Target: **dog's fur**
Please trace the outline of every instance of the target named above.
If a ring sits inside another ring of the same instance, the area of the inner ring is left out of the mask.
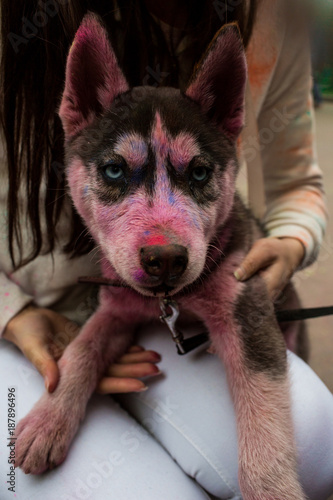
[[[102,251],[104,276],[129,284],[131,289],[100,288],[100,306],[78,336],[67,348],[59,363],[61,375],[59,384],[53,394],[46,393],[17,428],[16,463],[27,473],[40,473],[61,463],[84,415],[87,402],[108,365],[116,360],[130,346],[136,326],[159,316],[159,297],[167,292],[176,299],[182,311],[194,311],[207,327],[214,350],[225,364],[236,410],[239,442],[239,479],[243,497],[247,500],[299,500],[304,498],[297,476],[290,407],[285,343],[263,281],[258,275],[243,283],[237,281],[233,274],[255,240],[261,236],[261,230],[234,190],[237,172],[236,143],[244,122],[244,91],[246,79],[246,65],[243,47],[237,27],[233,24],[223,27],[212,42],[184,92],[171,88],[138,87],[130,89],[119,67],[105,30],[95,15],[89,13],[81,24],[68,57],[65,88],[60,109],[66,140],[66,155],[68,182],[74,204]],[[158,265],[165,265],[167,270],[160,274]]]

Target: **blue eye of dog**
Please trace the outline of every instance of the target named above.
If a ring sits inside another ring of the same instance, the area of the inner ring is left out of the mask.
[[[103,169],[104,174],[107,179],[112,181],[114,180],[118,180],[124,177],[124,172],[123,167],[121,164],[113,163],[111,162],[104,166]]]
[[[202,182],[208,179],[209,173],[209,169],[203,166],[199,166],[197,167],[196,167],[192,170],[191,175],[193,180],[198,182]]]

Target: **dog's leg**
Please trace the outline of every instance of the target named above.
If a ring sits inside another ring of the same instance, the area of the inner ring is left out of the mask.
[[[45,393],[26,417],[19,422],[16,432],[16,466],[20,466],[25,473],[38,474],[59,464],[65,459],[69,446],[78,429],[80,421],[84,418],[87,403],[97,384],[109,364],[124,352],[129,345],[134,327],[127,320],[119,319],[111,314],[107,303],[103,304],[86,324],[77,338],[68,346],[59,362],[60,378],[58,386],[53,394]]]
[[[240,286],[232,299],[232,291],[226,295],[232,300],[227,304],[225,290],[218,292],[212,301],[201,309],[207,311],[205,320],[210,332],[214,350],[224,362],[235,406],[238,432],[239,452],[239,478],[241,490],[245,500],[300,500],[305,498],[297,477],[292,426],[287,369],[286,350],[283,338],[275,319],[273,308],[261,278],[255,277],[251,281]]]

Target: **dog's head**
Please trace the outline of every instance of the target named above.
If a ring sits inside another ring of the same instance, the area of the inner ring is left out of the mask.
[[[130,89],[116,59],[105,30],[95,15],[87,14],[82,22],[68,56],[65,88],[59,113],[65,130],[67,173],[71,196],[78,211],[109,262],[121,278],[139,292],[146,295],[175,293],[198,278],[204,269],[210,243],[228,218],[233,205],[235,178],[237,170],[236,141],[243,125],[246,70],[244,51],[237,27],[233,25],[224,26],[216,36],[196,69],[185,92],[171,88],[137,87]]]

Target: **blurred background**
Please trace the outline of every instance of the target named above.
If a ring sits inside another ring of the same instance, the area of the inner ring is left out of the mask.
[[[316,4],[312,33],[312,56],[314,83],[314,97],[317,133],[317,145],[319,162],[324,174],[325,187],[330,218],[325,240],[316,263],[309,268],[297,274],[295,278],[295,283],[302,300],[304,307],[313,307],[329,305],[333,305],[333,163],[333,0],[321,0]],[[307,320],[307,324],[310,337],[310,365],[333,394],[333,316],[322,317],[322,318]],[[333,500],[333,495],[328,499]]]
[[[316,110],[317,143],[319,163],[324,173],[325,187],[330,218],[326,236],[319,255],[317,262],[310,267],[296,274],[294,281],[301,298],[304,307],[315,307],[333,305],[333,221],[332,217],[333,211],[333,99],[325,99]],[[306,321],[310,335],[310,365],[333,393],[333,315]]]
[[[312,307],[328,305],[333,305],[333,167],[333,0],[320,0],[316,5],[312,34],[312,57],[314,81],[314,97],[317,132],[317,143],[319,163],[323,171],[330,219],[325,240],[317,262],[309,268],[299,273],[296,277],[296,286],[303,302],[304,307]],[[333,315],[322,318],[307,320],[310,337],[310,365],[333,394]],[[328,499],[333,500],[333,495]]]
[[[330,218],[325,240],[318,259],[314,265],[295,276],[295,283],[302,300],[304,307],[313,307],[329,305],[333,305],[333,167],[333,0],[318,0],[315,4],[311,33],[312,43],[312,53],[314,84],[314,95],[317,135],[317,145],[319,162],[324,174],[324,181]],[[310,365],[333,393],[333,315],[322,318],[307,320],[311,344]]]
[[[316,105],[320,105],[323,100],[333,100],[333,0],[320,0],[316,3],[316,7],[312,12],[312,55],[314,82],[314,96]]]

